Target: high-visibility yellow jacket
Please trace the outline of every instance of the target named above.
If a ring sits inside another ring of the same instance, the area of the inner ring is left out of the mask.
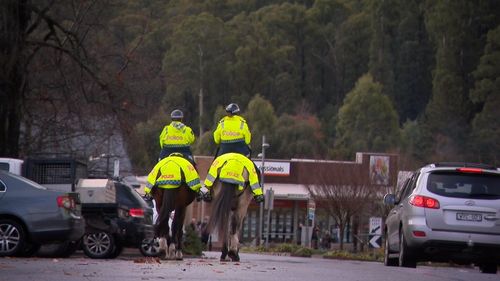
[[[210,189],[218,177],[220,181],[234,184],[238,184],[240,191],[244,188],[246,180],[248,181],[254,195],[259,195],[263,194],[256,169],[254,164],[250,159],[243,155],[238,153],[226,153],[216,158],[213,162],[210,168],[207,176],[204,182],[205,188]]]
[[[171,147],[189,147],[195,141],[195,137],[193,132],[191,128],[181,122],[177,121],[172,121],[170,124],[164,127],[159,137],[160,148],[163,148],[164,146]]]
[[[198,192],[201,186],[199,175],[193,165],[187,160],[181,156],[176,154],[172,154],[157,163],[147,177],[147,181],[145,191],[147,193],[151,192],[152,187],[156,185],[159,188],[163,188],[170,189],[179,187],[183,181],[194,191]]]
[[[251,134],[246,121],[243,117],[236,115],[226,116],[220,120],[216,129],[213,134],[215,144],[226,143],[231,143],[243,141],[248,145],[250,144],[251,140]]]

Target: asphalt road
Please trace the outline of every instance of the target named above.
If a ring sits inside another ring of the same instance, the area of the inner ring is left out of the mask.
[[[348,261],[314,258],[304,258],[241,253],[241,262],[237,263],[218,261],[219,253],[215,252],[207,252],[205,258],[187,258],[182,261],[169,261],[143,257],[137,252],[129,250],[116,259],[108,260],[95,260],[87,258],[82,254],[78,252],[70,258],[63,259],[43,258],[0,258],[0,281],[14,281],[85,280],[114,280],[118,281],[139,280],[225,280],[238,281],[278,280],[287,281],[330,281],[334,280],[345,281],[394,281],[398,280],[409,281],[440,281],[444,280],[455,281],[471,281],[500,280],[500,275],[482,274],[475,268],[459,268],[420,266],[416,269],[411,269],[392,267],[384,267],[382,263],[370,262]]]

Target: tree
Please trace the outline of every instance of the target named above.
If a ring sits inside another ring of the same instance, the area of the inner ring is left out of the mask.
[[[268,138],[274,134],[278,120],[277,116],[275,114],[274,109],[270,102],[266,100],[259,95],[257,95],[249,102],[247,109],[244,114],[251,131],[252,135],[252,141],[251,145],[255,156],[262,146],[262,136],[264,135]]]
[[[345,234],[345,230],[348,223],[356,216],[360,216],[373,200],[374,188],[363,181],[364,177],[360,173],[341,165],[334,169],[322,169],[317,170],[315,176],[317,179],[317,184],[307,184],[306,188],[317,205],[322,207],[328,215],[334,218],[339,227],[340,243],[340,249],[343,250],[343,238]]]
[[[472,87],[471,74],[476,66],[486,40],[485,34],[491,25],[496,26],[499,20],[498,13],[498,1],[483,0],[478,3],[463,0],[457,1],[435,1],[427,0],[425,19],[428,32],[436,48],[435,57],[436,64],[433,73],[433,81],[432,96],[425,110],[424,125],[428,128],[433,140],[429,154],[438,160],[454,158],[454,160],[466,160],[466,141],[470,132],[470,123],[474,115],[474,109],[469,98],[469,91]]]
[[[227,92],[227,82],[228,78],[225,66],[226,61],[230,60],[234,49],[230,33],[222,20],[208,13],[199,14],[187,17],[176,26],[171,39],[169,40],[170,46],[163,60],[163,69],[166,79],[167,90],[163,100],[166,108],[183,105],[184,109],[190,108],[193,113],[198,112],[199,135],[210,125],[205,117],[212,114],[215,107],[223,101],[229,100],[230,93]],[[204,114],[204,109],[208,110],[207,115]],[[194,118],[187,121],[194,121]]]
[[[348,92],[352,90],[356,82],[363,74],[368,72],[370,41],[372,35],[370,31],[370,19],[367,13],[362,12],[351,15],[346,21],[341,24],[336,33],[336,46],[335,55],[338,66],[338,93],[334,100],[337,107],[341,106],[345,96]]]
[[[368,4],[371,14],[372,37],[370,47],[370,56],[369,71],[376,81],[382,84],[384,88],[384,93],[394,100],[394,85],[395,81],[394,74],[395,56],[398,46],[396,45],[397,29],[400,19],[401,6],[400,1],[394,0],[389,0],[379,1],[375,0]]]
[[[336,135],[335,148],[338,154],[344,157],[349,157],[360,151],[371,151],[386,152],[394,148],[399,144],[400,134],[398,124],[398,116],[388,96],[382,94],[382,86],[378,83],[374,82],[372,76],[368,74],[360,78],[353,90],[347,94],[343,106],[339,109],[338,121],[336,129]]]
[[[282,158],[305,158],[324,159],[327,152],[325,137],[322,132],[320,122],[315,116],[309,115],[291,115],[285,114],[279,117],[276,129],[272,135],[266,139],[272,145],[272,149],[269,149],[269,157]]]
[[[500,104],[500,25],[488,33],[488,37],[487,44],[479,65],[473,74],[476,80],[475,87],[470,95],[472,101],[483,109],[475,115],[472,124],[472,132],[470,140],[474,157],[481,162],[487,162],[498,165],[500,162],[500,125],[498,121],[500,118]]]
[[[23,1],[12,0],[0,2],[0,8],[1,16],[0,21],[0,62],[2,66],[0,73],[0,120],[0,155],[14,157],[18,157],[20,128],[22,113],[23,98],[26,85],[26,67],[28,58],[26,52],[26,40],[29,23],[31,16],[30,11],[28,7],[30,2],[26,0]]]

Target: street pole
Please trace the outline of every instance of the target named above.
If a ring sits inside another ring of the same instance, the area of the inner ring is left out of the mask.
[[[260,168],[261,176],[261,180],[260,178],[261,186],[264,193],[264,176],[265,168],[264,170],[265,164],[265,151],[268,146],[269,148],[269,144],[266,143],[265,135],[263,135],[262,138],[262,142],[261,163],[261,170]],[[263,232],[263,216],[264,202],[259,203],[259,223],[257,245],[261,245],[262,234]]]

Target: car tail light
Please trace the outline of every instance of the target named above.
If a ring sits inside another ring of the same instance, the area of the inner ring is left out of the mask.
[[[67,209],[75,209],[75,203],[74,199],[67,195],[62,195],[64,196],[58,196],[56,200],[57,200],[57,203],[58,207],[64,208]]]
[[[416,237],[426,237],[426,233],[423,231],[413,231],[413,235]]]
[[[483,173],[483,169],[477,168],[457,168],[456,170],[463,173],[474,173],[479,174]]]
[[[440,207],[439,201],[438,201],[435,199],[429,197],[418,195],[414,195],[416,196],[412,196],[409,202],[411,205],[419,207],[435,209],[439,209]]]
[[[129,215],[132,217],[139,217],[143,218],[144,216],[144,209],[140,208],[131,208],[129,211]]]

